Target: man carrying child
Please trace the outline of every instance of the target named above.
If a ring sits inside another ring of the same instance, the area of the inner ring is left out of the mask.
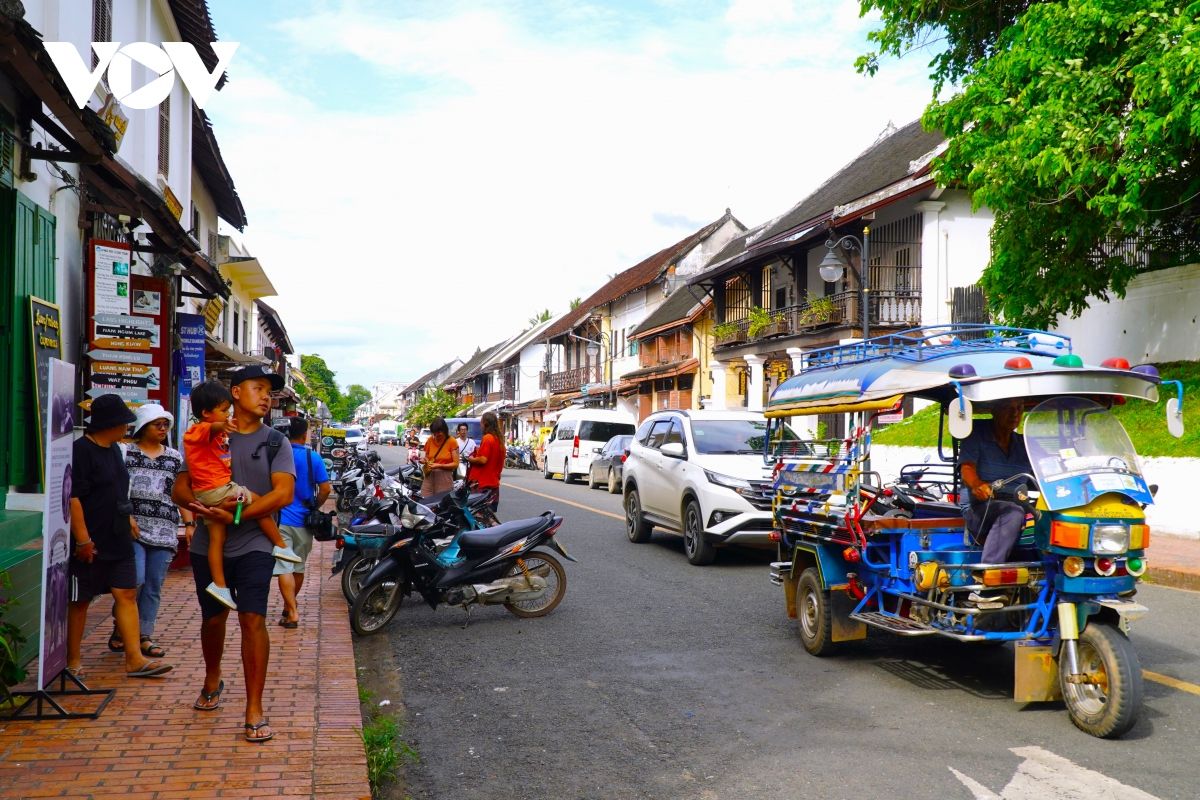
[[[236,606],[241,629],[242,657],[246,693],[245,740],[260,743],[275,737],[261,705],[271,647],[265,620],[275,561],[272,542],[261,527],[261,519],[272,517],[292,500],[295,480],[295,465],[284,437],[261,422],[271,409],[271,390],[283,388],[282,377],[254,364],[235,371],[230,380],[234,414],[228,432],[233,478],[255,495],[252,501],[241,509],[240,524],[233,524],[238,501],[231,497],[212,507],[197,502],[186,462],[175,484],[173,498],[179,505],[193,509],[198,516],[224,524],[226,531],[223,564],[226,582]],[[221,667],[229,608],[207,591],[214,579],[207,560],[209,536],[204,524],[198,527],[190,546],[192,569],[202,616],[201,645],[206,669],[205,682],[193,707],[201,712],[218,710],[223,686]]]

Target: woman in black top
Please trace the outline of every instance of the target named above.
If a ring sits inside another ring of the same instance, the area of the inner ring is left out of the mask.
[[[89,605],[94,596],[112,591],[116,626],[124,642],[138,642],[137,579],[133,543],[138,534],[129,499],[129,477],[118,443],[135,417],[118,395],[102,395],[93,401],[90,421],[83,437],[74,442],[71,499],[71,528],[75,548],[69,563],[69,587],[67,669],[78,676],[81,672],[81,643]],[[154,677],[170,671],[173,666],[147,659],[137,648],[125,648],[126,674],[130,677]]]

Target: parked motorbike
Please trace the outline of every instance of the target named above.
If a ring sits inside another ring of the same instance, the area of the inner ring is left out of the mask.
[[[366,636],[380,631],[394,616],[405,597],[416,591],[432,609],[441,604],[458,605],[469,611],[473,605],[501,605],[518,617],[539,617],[549,613],[560,603],[566,591],[566,573],[561,563],[549,550],[575,562],[555,536],[563,520],[548,511],[537,517],[510,522],[482,530],[459,531],[448,546],[438,549],[434,534],[439,530],[438,515],[429,507],[411,500],[401,512],[401,524],[380,560],[365,579],[351,610],[351,625],[357,634]]]
[[[332,574],[342,573],[341,585],[348,602],[353,603],[365,578],[377,562],[391,530],[400,524],[401,506],[410,499],[427,504],[437,517],[437,531],[433,533],[433,545],[440,550],[451,545],[455,534],[462,530],[478,530],[500,524],[490,506],[493,497],[490,492],[471,492],[469,485],[459,482],[453,491],[425,498],[408,490],[404,485],[385,479],[381,493],[395,492],[391,495],[372,499],[339,536]]]

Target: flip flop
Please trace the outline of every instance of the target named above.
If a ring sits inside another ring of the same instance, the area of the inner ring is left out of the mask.
[[[162,647],[153,642],[149,636],[141,638],[140,646],[142,654],[149,658],[156,659],[164,657],[166,653]]]
[[[279,619],[278,625],[286,629],[294,629],[298,628],[298,621],[293,621],[285,619]]]
[[[160,676],[172,670],[174,665],[163,664],[159,661],[149,661],[140,668],[131,672],[126,672],[126,676],[130,678],[147,678]]]
[[[205,692],[201,690],[200,699],[193,704],[194,709],[200,711],[215,711],[221,707],[220,697],[224,688],[224,682],[222,678],[216,690],[212,692]],[[201,703],[211,703],[215,700],[215,705],[201,705]]]
[[[244,737],[247,742],[256,743],[262,743],[274,738],[276,732],[272,731],[262,736],[257,733],[264,727],[269,727],[269,720],[265,718],[256,724],[245,723],[244,727],[246,731]]]
[[[119,653],[124,653],[124,644],[118,632],[114,630],[108,639],[107,646],[110,652]]]

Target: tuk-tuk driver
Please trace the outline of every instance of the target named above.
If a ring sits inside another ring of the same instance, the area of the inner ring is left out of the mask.
[[[966,491],[961,499],[965,522],[973,535],[984,542],[981,560],[985,563],[1003,563],[1007,560],[1025,525],[1025,509],[1015,502],[993,499],[991,482],[1032,471],[1023,437],[1016,432],[1023,411],[1020,400],[1006,400],[994,406],[991,424],[978,424],[968,437],[961,442],[959,456],[961,478]]]

